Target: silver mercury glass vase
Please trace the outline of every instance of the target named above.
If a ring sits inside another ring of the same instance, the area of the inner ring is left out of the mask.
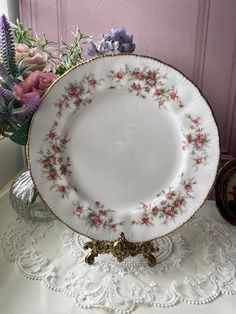
[[[50,221],[56,218],[55,217],[41,199],[37,190],[32,180],[29,169],[22,173],[19,177],[15,179],[10,189],[9,198],[12,206],[15,211],[20,215],[27,219],[34,221],[41,222]]]

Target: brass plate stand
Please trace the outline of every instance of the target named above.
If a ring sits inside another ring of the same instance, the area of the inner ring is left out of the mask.
[[[154,248],[151,241],[141,242],[129,242],[125,237],[123,231],[117,241],[105,241],[93,240],[85,243],[83,247],[85,249],[91,249],[91,251],[85,258],[85,262],[91,265],[94,263],[96,257],[100,254],[106,254],[111,253],[115,257],[116,257],[119,262],[121,262],[129,256],[135,256],[141,253],[148,261],[148,266],[153,267],[157,264],[155,256],[151,253],[157,252],[160,248]]]

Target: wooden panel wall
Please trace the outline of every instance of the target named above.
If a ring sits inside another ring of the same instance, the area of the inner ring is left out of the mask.
[[[70,33],[73,25],[78,24],[83,32],[95,37],[99,34],[108,32],[113,26],[124,25],[130,33],[133,33],[137,46],[136,53],[153,56],[173,65],[179,69],[199,86],[210,103],[219,126],[221,139],[222,155],[222,160],[228,160],[236,156],[236,95],[235,91],[236,81],[236,0],[230,0],[106,0],[21,0],[21,17],[27,26],[33,27],[34,32],[45,32],[50,39],[57,40],[62,37],[66,41],[70,40]]]

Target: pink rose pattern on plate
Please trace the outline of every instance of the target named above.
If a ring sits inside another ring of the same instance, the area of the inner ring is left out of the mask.
[[[182,173],[180,187],[177,193],[170,187],[167,191],[163,191],[156,196],[164,198],[158,205],[152,206],[142,203],[141,206],[141,215],[139,219],[132,221],[133,224],[140,225],[145,225],[147,226],[154,225],[153,221],[157,218],[161,219],[165,225],[169,219],[174,219],[177,215],[182,213],[187,202],[187,200],[193,198],[192,194],[193,192],[193,187],[196,183],[195,178],[192,178],[188,180],[184,180]]]
[[[50,189],[54,190],[60,193],[62,198],[68,197],[70,188],[72,188],[67,184],[63,184],[63,176],[68,176],[71,174],[70,165],[71,167],[70,161],[70,157],[62,157],[61,153],[65,154],[66,148],[66,144],[70,141],[66,134],[64,137],[59,137],[56,131],[56,128],[58,124],[55,120],[53,125],[49,131],[45,136],[44,141],[48,143],[46,151],[41,148],[39,153],[40,155],[39,163],[40,163],[42,168],[42,172],[46,175],[50,183]]]
[[[127,85],[127,80],[129,83],[128,89],[130,93],[135,93],[139,97],[146,99],[147,95],[151,96],[155,103],[157,103],[160,109],[167,109],[166,104],[168,102],[173,102],[177,104],[180,109],[184,106],[179,97],[177,91],[174,87],[168,88],[166,85],[168,79],[166,74],[161,74],[159,69],[154,70],[150,70],[148,67],[144,67],[141,69],[137,67],[131,70],[127,64],[124,70],[120,69],[120,70],[116,72],[112,70],[109,76],[112,80],[114,84],[109,88],[114,89],[118,86],[123,86],[124,81]]]
[[[165,74],[161,74],[159,70],[151,70],[146,67],[130,69],[127,64],[124,70],[114,71],[110,71],[108,77],[112,80],[111,90],[118,87],[127,86],[130,93],[135,93],[137,97],[146,98],[148,93],[158,105],[158,109],[167,109],[167,103],[175,103],[180,109],[184,106],[179,98],[177,90],[174,87],[170,88],[166,86],[168,79]],[[59,193],[63,199],[69,196],[70,189],[77,189],[67,184],[64,184],[63,177],[71,174],[70,165],[70,157],[61,158],[61,153],[65,153],[67,144],[69,140],[67,136],[60,138],[56,131],[58,121],[54,121],[53,125],[45,137],[44,141],[48,143],[46,151],[40,150],[40,163],[42,167],[42,171],[47,177],[50,182],[50,188]],[[196,183],[195,178],[188,179],[182,174],[180,186],[177,193],[171,188],[166,191],[161,192],[157,197],[164,199],[158,205],[152,206],[142,203],[140,207],[140,217],[131,223],[142,226],[149,226],[154,225],[154,220],[158,218],[165,224],[183,212],[188,199],[192,199],[193,187]],[[61,118],[64,110],[71,109],[78,110],[81,106],[85,106],[92,103],[92,95],[95,91],[97,86],[101,85],[104,80],[96,78],[91,74],[78,81],[71,82],[65,87],[65,91],[61,98],[54,104],[57,108],[57,118]],[[194,118],[188,113],[186,117],[189,124],[189,133],[183,134],[185,138],[182,146],[183,150],[191,149],[191,153],[194,163],[194,168],[198,169],[199,165],[206,164],[207,158],[207,144],[209,141],[208,136],[200,125],[200,117]],[[97,200],[94,205],[84,206],[79,203],[73,203],[74,213],[92,227],[97,229],[101,228],[116,231],[118,225],[124,224],[124,222],[114,222],[114,215],[115,211],[110,209],[104,209],[104,206]]]
[[[78,82],[78,81],[71,82],[66,88],[65,86],[65,92],[66,93],[62,94],[62,98],[58,100],[54,105],[58,108],[57,115],[59,119],[62,115],[63,108],[64,109],[72,108],[71,107],[72,104],[76,110],[78,110],[80,106],[84,106],[91,103],[92,101],[91,96],[95,89],[98,85],[101,85],[101,82],[105,80],[103,79],[95,79],[94,75],[90,74],[90,75],[85,77]]]
[[[96,201],[94,205],[86,207],[82,206],[79,202],[76,204],[75,213],[80,219],[82,219],[88,224],[92,227],[99,229],[99,228],[108,229],[113,231],[117,231],[117,226],[123,224],[123,222],[118,222],[118,223],[114,221],[113,215],[115,211],[108,209],[104,209],[104,205],[97,201]]]
[[[191,114],[186,114],[186,121],[187,119],[189,125],[188,126],[189,132],[185,133],[183,130],[182,132],[185,138],[182,148],[184,150],[190,149],[193,162],[193,166],[194,166],[196,170],[202,165],[206,165],[208,160],[207,147],[209,142],[209,138],[208,134],[205,133],[203,128],[200,123],[200,117],[195,117],[193,118]]]

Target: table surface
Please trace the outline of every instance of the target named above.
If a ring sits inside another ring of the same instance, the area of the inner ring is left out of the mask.
[[[2,253],[0,256],[0,312],[6,314],[69,314],[82,313],[86,314],[91,313],[97,314],[102,313],[112,313],[102,309],[83,309],[79,308],[72,302],[70,298],[65,295],[50,290],[37,281],[29,280],[21,276],[15,264],[6,260]],[[208,304],[197,306],[183,304],[179,304],[171,308],[165,308],[165,309],[140,306],[134,311],[135,314],[146,313],[171,313],[180,314],[192,312],[191,314],[199,313],[204,314],[212,313],[216,314],[220,313],[231,314],[235,313],[236,303],[236,296],[221,296],[213,302]],[[9,203],[8,196],[9,187],[6,187],[0,191],[0,231],[15,218],[17,214],[13,211]],[[200,210],[201,215],[214,219],[229,226],[232,230],[236,231],[236,228],[227,223],[219,214],[213,201],[207,201]]]

